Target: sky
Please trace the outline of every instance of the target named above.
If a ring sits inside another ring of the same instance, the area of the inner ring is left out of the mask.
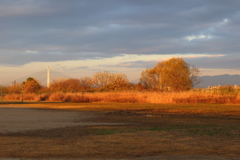
[[[240,0],[234,0],[134,0],[16,0],[0,0],[0,83],[9,82],[13,80],[45,69],[49,66],[53,70],[60,72],[74,78],[92,77],[97,72],[107,71],[117,73],[123,73],[127,75],[130,81],[138,81],[143,70],[154,67],[157,63],[175,57],[183,58],[188,63],[194,65],[200,68],[202,76],[207,75],[234,74],[240,74],[240,44]]]

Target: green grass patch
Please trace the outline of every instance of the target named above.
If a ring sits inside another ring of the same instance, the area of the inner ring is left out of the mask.
[[[99,126],[97,127],[91,127],[86,129],[89,134],[87,135],[111,135],[119,133],[135,133],[139,131],[139,129],[131,126]]]
[[[116,133],[116,130],[110,129],[91,129],[91,133],[95,135],[111,135]]]
[[[165,131],[163,132],[176,133],[184,133],[185,135],[194,136],[212,136],[210,137],[219,136],[227,136],[233,138],[235,138],[240,137],[240,133],[239,135],[240,130],[240,126],[232,125],[234,126],[221,126],[203,125],[199,126],[199,125],[194,126],[192,125],[170,125],[163,126],[148,127],[141,129],[136,130],[138,131],[145,131],[160,132]]]
[[[160,132],[158,131],[163,131],[165,129],[159,128],[153,127],[155,128],[150,128],[140,129],[137,131],[155,131]]]
[[[187,132],[191,134],[191,135],[202,136],[219,136],[223,135],[221,136],[226,136],[234,138],[239,137],[240,126],[230,126],[232,127],[226,126],[202,126],[200,127],[199,127],[187,130]]]

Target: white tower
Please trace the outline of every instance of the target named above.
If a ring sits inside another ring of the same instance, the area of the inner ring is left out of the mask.
[[[47,87],[51,86],[50,85],[50,67],[48,65],[47,72]]]

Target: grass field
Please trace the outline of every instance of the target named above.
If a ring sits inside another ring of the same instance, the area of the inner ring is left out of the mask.
[[[0,104],[0,106],[51,109],[78,110],[83,111],[96,111],[102,116],[90,119],[87,121],[102,122],[110,122],[124,123],[125,125],[98,126],[70,127],[45,130],[28,131],[19,133],[0,133],[0,157],[11,158],[126,158],[159,155],[217,155],[229,157],[240,157],[240,105],[208,104],[152,104],[130,103],[26,103],[24,104]]]
[[[232,92],[223,90],[223,91],[219,90],[213,91],[215,90],[210,91],[204,90],[189,90],[191,91],[179,92],[143,92],[133,91],[111,92],[73,92],[75,93],[67,92],[68,93],[61,92],[47,93],[39,94],[33,93],[23,94],[7,94],[3,96],[3,101],[10,100],[22,100],[22,97],[24,100],[39,101],[46,101],[50,102],[54,101],[63,102],[91,103],[95,102],[112,103],[164,103],[173,104],[177,103],[188,104],[204,103],[221,104],[240,104],[240,99],[239,90],[233,90]]]

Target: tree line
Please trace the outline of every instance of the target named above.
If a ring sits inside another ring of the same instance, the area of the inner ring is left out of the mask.
[[[27,78],[25,82],[20,83],[7,87],[3,87],[3,93],[8,94],[16,93],[14,94],[27,93],[40,93],[61,91],[64,92],[89,92],[112,91],[134,90],[143,91],[182,91],[191,90],[194,86],[200,82],[198,76],[200,72],[199,68],[192,65],[188,64],[181,58],[171,58],[169,60],[157,63],[153,68],[147,68],[146,70],[142,71],[139,83],[135,84],[130,83],[126,75],[121,73],[111,73],[107,71],[102,72],[98,72],[92,77],[87,77],[79,79],[66,79],[56,80],[51,83],[49,87],[45,87],[40,84],[37,79],[31,77]]]

